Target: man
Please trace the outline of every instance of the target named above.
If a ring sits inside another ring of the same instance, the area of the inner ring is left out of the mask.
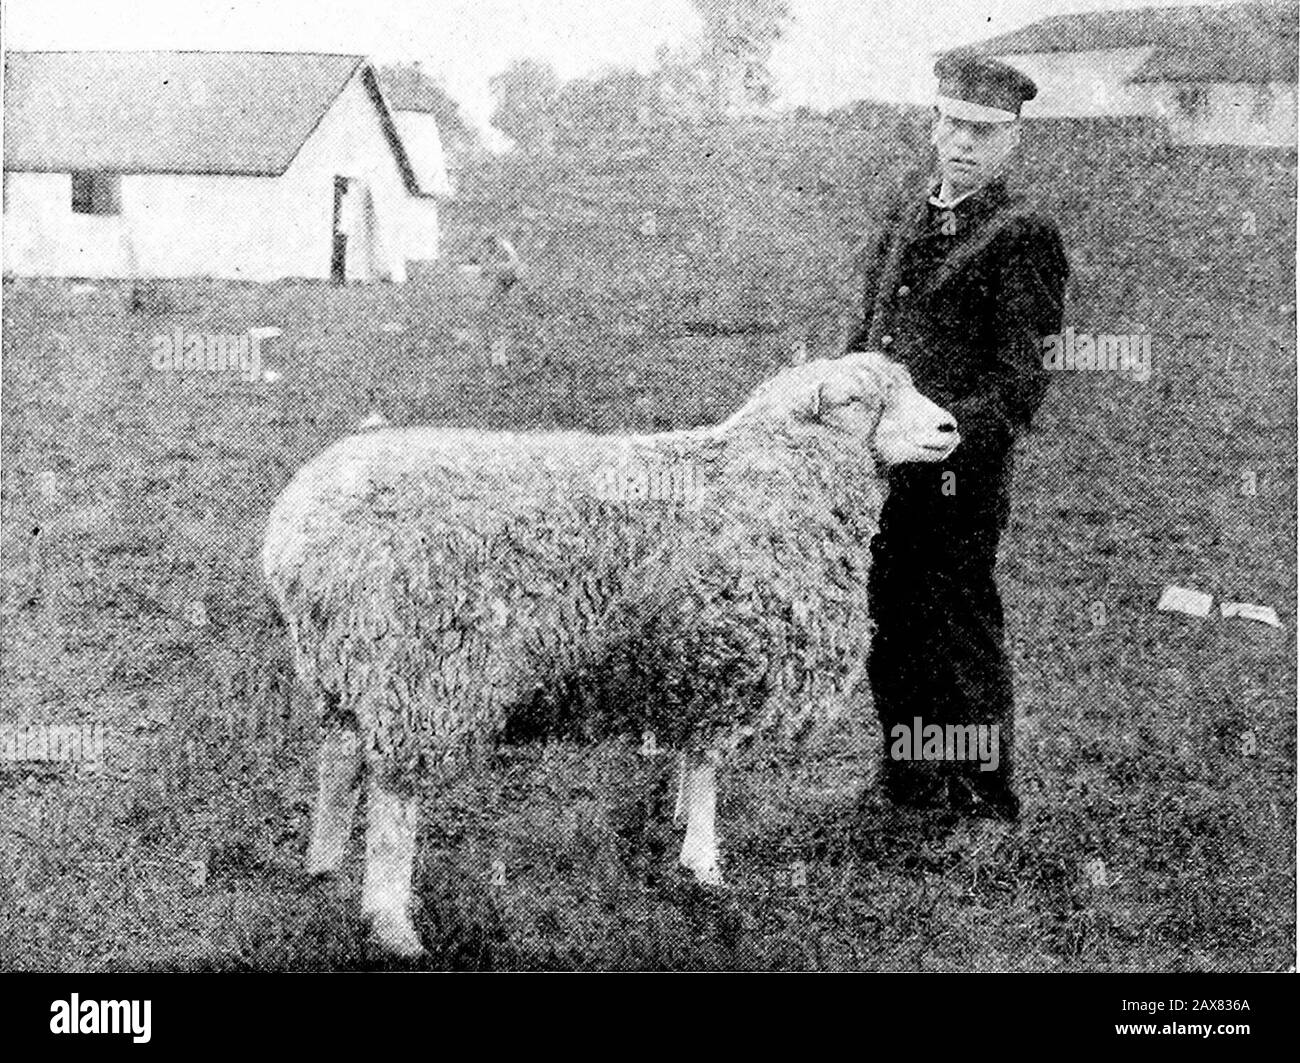
[[[968,51],[944,56],[935,66],[939,87],[932,142],[937,150],[938,176],[892,210],[867,269],[865,321],[849,349],[881,350],[908,367],[919,390],[954,414],[961,442],[944,462],[895,467],[874,548],[870,588],[877,628],[867,669],[884,733],[883,795],[895,804],[1012,821],[1020,812],[1012,785],[1013,717],[1012,674],[1004,642],[1003,611],[994,575],[999,535],[1007,523],[1013,445],[1041,403],[1048,380],[1042,359],[1042,337],[1060,331],[1067,263],[1057,227],[1008,190],[1005,177],[1021,135],[1020,106],[1037,94],[1035,84],[1020,70]],[[983,752],[945,742],[944,759],[914,759],[921,743],[910,738],[919,720],[920,727],[962,725],[965,737],[983,733]]]
[[[521,282],[525,274],[524,264],[512,243],[495,231],[483,234],[475,261],[480,266],[483,285],[483,316],[488,366],[507,366],[511,357],[511,349],[517,346],[520,304],[526,297]]]

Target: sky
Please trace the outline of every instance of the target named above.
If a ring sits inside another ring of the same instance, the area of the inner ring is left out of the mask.
[[[5,46],[17,49],[185,49],[359,52],[379,61],[419,61],[441,77],[475,123],[487,126],[493,105],[487,82],[514,58],[527,57],[549,62],[563,78],[585,76],[613,66],[649,70],[660,44],[679,45],[697,31],[699,23],[689,0],[4,0],[3,9]],[[980,0],[790,0],[794,18],[772,58],[780,105],[831,107],[862,98],[926,103],[933,95],[932,53],[1021,27],[1048,15],[1085,10],[1192,5],[1191,0]]]

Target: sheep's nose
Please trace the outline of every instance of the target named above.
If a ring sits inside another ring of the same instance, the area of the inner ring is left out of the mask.
[[[955,421],[951,420],[947,420],[940,423],[937,430],[942,433],[950,433],[955,432],[957,427]]]

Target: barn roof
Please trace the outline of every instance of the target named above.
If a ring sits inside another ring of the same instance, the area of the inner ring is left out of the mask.
[[[474,135],[467,124],[459,105],[440,83],[412,65],[378,66],[377,72],[382,90],[389,107],[395,112],[415,112],[433,115],[444,139],[457,143],[466,143],[473,140]]]
[[[986,54],[1007,55],[1149,47],[1154,49],[1133,77],[1133,81],[1296,81],[1298,20],[1295,3],[1246,3],[1221,6],[1199,6],[1099,11],[1050,16],[1021,29],[976,43],[975,50]]]
[[[437,82],[413,66],[401,65],[388,65],[377,68],[381,86],[392,109],[438,114],[447,107],[448,99],[447,94]]]
[[[5,119],[4,167],[10,171],[104,170],[128,173],[278,175],[284,171],[358,69],[409,192],[418,193],[414,174],[370,65],[362,56],[300,53],[172,51],[95,52],[10,52],[4,57]]]
[[[1129,80],[1136,82],[1185,82],[1197,81],[1262,83],[1269,82],[1297,82],[1298,61],[1294,30],[1290,39],[1271,42],[1245,37],[1236,39],[1209,52],[1203,46],[1177,47],[1163,47],[1155,50]]]

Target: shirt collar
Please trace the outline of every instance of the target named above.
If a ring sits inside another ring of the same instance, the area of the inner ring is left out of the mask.
[[[951,210],[960,204],[974,197],[981,197],[987,193],[995,198],[1001,196],[1005,188],[1005,182],[1003,178],[996,178],[977,188],[963,194],[949,201],[944,201],[940,198],[941,178],[936,177],[931,182],[929,188],[929,204],[943,210]]]
[[[949,210],[983,189],[977,188],[971,190],[948,201],[944,201],[937,190],[930,196],[928,201],[930,205],[942,209]]]

